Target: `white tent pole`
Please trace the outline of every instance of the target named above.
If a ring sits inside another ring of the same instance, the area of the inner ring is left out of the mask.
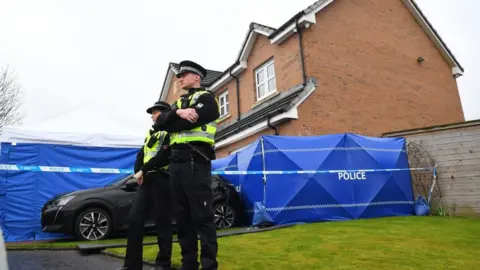
[[[430,203],[434,187],[437,181],[437,174],[436,167],[437,169],[437,164],[435,164],[432,170],[433,178],[433,182],[430,188],[428,196],[427,202]]]
[[[263,171],[263,182],[264,186],[263,197],[263,205],[265,208],[266,202],[266,192],[267,176],[265,172],[266,170],[265,155],[264,146],[264,142],[263,137],[260,138],[261,148],[262,161]]]

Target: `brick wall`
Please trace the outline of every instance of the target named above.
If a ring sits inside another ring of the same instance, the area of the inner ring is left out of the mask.
[[[299,108],[299,120],[295,125],[301,134],[316,134],[351,132],[375,136],[388,131],[420,127],[460,121],[465,121],[455,79],[451,76],[451,69],[400,0],[343,0],[335,2],[317,14],[316,23],[302,32],[304,37],[304,50],[307,75],[318,78],[320,86]],[[420,55],[426,60],[419,65],[416,60]]]
[[[377,136],[385,132],[462,121],[464,120],[457,84],[451,73],[451,69],[400,0],[337,0],[316,15],[316,24],[302,31],[307,76],[319,79],[319,86],[299,107],[299,120],[289,122],[280,126],[280,135],[302,136],[349,132]],[[240,88],[241,114],[250,110],[256,105],[255,69],[273,56],[275,62],[276,82],[278,91],[282,91],[301,83],[302,77],[298,46],[297,35],[293,35],[280,45],[272,45],[265,36],[259,34],[248,59],[248,68],[239,76]],[[235,79],[217,91],[217,95],[227,88],[229,92],[230,114],[220,125],[236,121],[238,115]],[[218,150],[219,157],[246,145],[256,139],[258,134]],[[171,103],[183,90],[173,93],[173,82],[167,100]],[[416,60],[420,55],[426,60],[419,65]]]
[[[255,74],[255,69],[273,57],[275,64],[276,87],[278,91],[283,91],[302,83],[302,76],[297,37],[293,36],[279,46],[270,44],[268,38],[262,35],[258,35],[250,55],[247,60],[248,64],[247,69],[238,76],[240,85],[240,112],[245,113],[252,109],[257,103],[256,97]],[[236,120],[238,116],[237,105],[236,83],[234,79],[218,89],[215,93],[218,97],[223,91],[228,90],[230,109],[230,116],[226,117],[220,124],[221,125]],[[174,102],[184,91],[179,88],[175,92],[175,88],[177,79],[174,76],[166,100],[170,103]]]
[[[271,44],[267,37],[259,34],[250,55],[247,60],[248,62],[248,67],[239,77],[240,85],[241,105],[240,111],[244,113],[252,109],[252,108],[256,103],[256,89],[255,70],[267,61],[273,57],[275,70],[276,82],[277,91],[284,91],[295,85],[302,83],[301,67],[298,49],[298,43],[295,37],[292,37],[279,46]]]
[[[256,97],[255,70],[257,68],[273,57],[274,61],[277,91],[282,91],[286,90],[302,82],[302,78],[300,60],[298,52],[298,44],[295,36],[291,37],[280,46],[270,44],[268,38],[262,35],[258,35],[250,55],[247,60],[248,64],[248,68],[238,76],[240,85],[240,112],[245,113],[251,110],[257,103]],[[236,84],[234,79],[226,85],[220,88],[216,93],[218,96],[223,90],[228,89],[229,95],[231,117],[221,124],[231,121],[236,121],[238,115],[237,108],[237,103]]]
[[[226,91],[228,91],[228,95],[229,107],[230,112],[227,116],[223,117],[219,123],[219,127],[233,121],[234,122],[236,121],[238,116],[237,105],[236,83],[235,80],[232,80],[215,92],[216,96],[219,101],[218,96]],[[242,96],[241,98],[241,102],[243,102]]]
[[[185,94],[185,90],[181,89],[178,82],[178,79],[174,76],[172,79],[172,81],[169,89],[168,90],[168,94],[166,98],[166,102],[170,104],[172,104],[183,94]]]
[[[274,62],[277,92],[284,91],[303,82],[297,37],[295,35],[291,37],[279,46],[271,44],[267,37],[258,34],[256,41],[248,58],[248,68],[238,76],[240,87],[240,113],[246,113],[263,101],[257,102],[256,97],[255,70],[264,63],[273,58]],[[230,112],[231,115],[218,124],[220,126],[236,121],[238,116],[236,86],[235,80],[231,80],[227,85],[222,87],[216,92],[217,96],[227,88],[229,92]],[[259,135],[274,134],[272,130],[269,129],[217,150],[217,158],[224,157],[237,149],[247,145],[257,139]],[[283,135],[298,135],[296,131],[290,128],[292,122],[288,122],[279,126],[279,132]]]

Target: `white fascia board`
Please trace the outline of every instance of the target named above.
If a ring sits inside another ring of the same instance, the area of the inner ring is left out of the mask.
[[[248,58],[255,42],[255,41],[258,34],[255,30],[250,33],[249,37],[246,42],[242,52],[240,55],[239,60],[242,61],[246,61]]]
[[[316,13],[317,13],[324,8],[334,1],[335,0],[325,0],[324,2],[317,7],[301,17],[298,21],[299,27],[303,26],[304,27],[308,28],[311,24],[315,24],[316,22]],[[296,26],[294,21],[289,26],[284,29],[281,33],[277,34],[274,38],[270,40],[272,44],[280,44],[293,34],[296,30]]]
[[[168,71],[166,80],[167,80],[163,89],[162,88],[162,93],[160,97],[160,100],[163,101],[167,98],[169,89],[173,80],[173,77],[175,74],[171,66]]]
[[[238,59],[243,59],[245,54],[246,54],[247,49],[248,45],[253,42],[251,42],[252,38],[256,38],[253,36],[257,34],[253,31],[250,31],[248,35],[248,37],[243,47],[242,49],[241,47],[241,51],[239,55]]]
[[[229,82],[232,78],[232,76],[228,73],[224,74],[224,75],[208,88],[208,90],[213,91],[215,91],[222,86]],[[246,61],[242,61],[232,69],[232,73],[233,75],[237,75],[243,71],[247,68],[247,63]]]
[[[251,51],[256,40],[258,34],[260,34],[268,37],[269,35],[269,33],[260,29],[252,29],[249,34],[246,43],[245,41],[245,45],[242,49],[240,54],[239,55],[239,60],[242,61],[246,61],[251,52]]]
[[[242,40],[246,40],[244,44],[243,45],[247,44],[249,39],[250,39],[252,32],[252,31],[250,28],[249,30],[245,36],[246,37]],[[242,47],[241,47],[238,54],[237,59],[240,59],[242,55],[243,51],[244,53],[245,46],[244,46]]]
[[[255,29],[252,31],[256,31],[255,32],[263,35],[268,37],[268,36],[271,34],[266,31],[264,31],[259,29]]]
[[[270,40],[271,44],[279,44],[286,40],[286,39],[294,33],[294,30],[296,27],[295,23],[291,24],[279,34],[274,37],[274,38]]]
[[[299,20],[299,24],[302,25],[306,26],[308,28],[307,24],[308,25],[317,23],[316,22],[316,13],[312,12],[302,16],[303,17]]]
[[[452,76],[457,77],[464,75],[460,68],[456,60],[447,49],[442,42],[435,32],[429,25],[426,20],[412,2],[411,0],[403,0],[403,2],[423,29],[427,35],[432,41],[439,50],[442,55],[450,65],[452,68]]]
[[[311,13],[315,14],[322,10],[323,9],[335,0],[323,0],[320,4],[320,0],[317,7],[307,13],[311,14],[309,13]]]
[[[461,69],[457,66],[456,66],[452,68],[452,74],[454,78],[457,78],[463,75],[463,73]]]
[[[265,120],[253,126],[227,138],[216,143],[215,145],[215,149],[220,149],[220,148],[241,140],[247,137],[255,134],[268,128],[268,122],[269,121]],[[298,112],[296,106],[288,111],[279,115],[275,116],[270,119],[270,124],[276,124],[283,121],[291,119],[298,119]]]
[[[307,85],[302,94],[293,101],[295,105],[293,108],[297,108],[316,90],[316,85],[314,81],[312,79]]]

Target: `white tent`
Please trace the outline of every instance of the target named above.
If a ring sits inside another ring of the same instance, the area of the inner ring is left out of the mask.
[[[39,143],[62,144],[92,146],[117,147],[136,147],[141,146],[148,126],[144,126],[144,123],[138,123],[125,116],[120,116],[110,111],[104,110],[98,107],[86,107],[73,110],[72,111],[49,120],[34,124],[11,127],[4,127],[0,139],[1,142],[19,143]]]
[[[121,176],[132,172],[138,150],[143,143],[144,137],[149,126],[147,114],[145,123],[139,123],[128,118],[128,115],[120,117],[113,111],[100,108],[85,107],[75,109],[68,113],[59,115],[52,119],[34,124],[3,128],[0,139],[2,150],[0,154],[0,170],[15,171],[15,173],[0,173],[0,193],[9,195],[0,197],[0,216],[4,217],[0,223],[2,229],[8,241],[23,241],[45,239],[53,239],[59,237],[42,231],[40,214],[45,202],[56,195],[78,190],[105,186]],[[126,109],[125,114],[129,113]]]

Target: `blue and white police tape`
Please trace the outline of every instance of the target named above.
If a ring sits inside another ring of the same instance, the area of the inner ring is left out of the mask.
[[[130,174],[135,171],[132,169],[105,168],[93,168],[71,167],[49,166],[38,166],[18,165],[0,164],[0,171],[23,171],[46,172],[53,172],[76,173],[97,173],[120,174]]]
[[[270,175],[289,174],[328,174],[345,173],[368,172],[388,172],[411,171],[430,171],[434,168],[392,168],[390,169],[360,169],[352,170],[348,169],[340,170],[289,170],[273,171],[253,170],[247,171],[213,170],[211,173],[215,175],[262,175],[266,174]],[[130,174],[134,172],[133,169],[105,168],[93,168],[71,167],[49,166],[36,166],[20,165],[0,164],[0,171],[26,171],[49,172],[79,173],[99,173],[122,174]]]
[[[411,171],[431,171],[433,168],[393,168],[389,169],[356,169],[352,170],[348,169],[336,170],[292,170],[270,171],[255,170],[249,171],[239,171],[213,170],[211,173],[215,175],[260,175],[267,174],[271,175],[280,174],[335,174],[340,173],[373,172],[388,172]]]

